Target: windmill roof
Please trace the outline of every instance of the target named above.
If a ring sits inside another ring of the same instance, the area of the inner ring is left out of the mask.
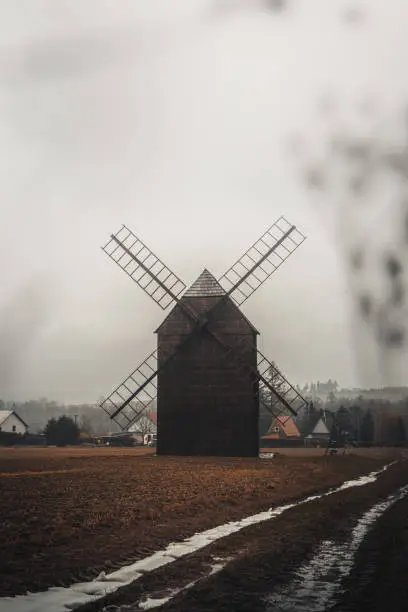
[[[205,268],[203,271],[185,293],[183,297],[219,297],[224,295],[227,293],[225,291],[212,274]]]
[[[190,298],[210,298],[227,296],[226,292],[220,284],[210,272],[205,268],[199,276],[182,296],[181,299]],[[259,334],[259,332],[235,303],[235,302],[228,297],[227,298],[238,311],[240,315],[257,334]],[[155,331],[155,334],[159,332],[172,313],[170,312],[161,324]],[[210,310],[213,304],[209,304],[208,307]]]

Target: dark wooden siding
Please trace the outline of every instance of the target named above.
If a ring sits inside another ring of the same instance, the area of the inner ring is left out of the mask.
[[[257,386],[252,375],[238,369],[235,363],[225,357],[225,351],[205,329],[180,349],[173,361],[158,375],[158,437],[157,454],[239,456],[258,456],[258,405]],[[244,343],[247,347],[246,358],[256,371],[256,332],[231,301],[227,299],[216,312],[211,326],[228,346]],[[191,330],[191,323],[180,308],[176,307],[158,330],[158,347],[159,365],[172,354]],[[206,312],[219,298],[188,298],[188,304],[198,312]]]

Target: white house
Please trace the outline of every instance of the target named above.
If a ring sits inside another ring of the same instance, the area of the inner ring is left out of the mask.
[[[28,425],[24,422],[22,418],[18,416],[16,412],[12,410],[0,410],[0,432],[23,434],[27,433],[28,429]]]
[[[325,438],[329,438],[330,434],[328,427],[323,418],[320,418],[317,422],[311,433],[312,433],[312,437],[316,437],[317,438],[321,437]]]
[[[305,437],[304,441],[306,446],[321,446],[319,445],[327,446],[330,438],[330,434],[331,424],[327,413],[323,413],[323,416],[317,415],[313,415],[309,420],[307,428],[308,433]]]

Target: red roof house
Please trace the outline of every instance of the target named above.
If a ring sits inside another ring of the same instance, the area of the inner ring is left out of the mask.
[[[265,447],[270,446],[278,446],[278,441],[287,440],[301,441],[302,437],[292,417],[285,415],[280,415],[272,420],[272,422],[266,434],[261,439],[261,445]]]

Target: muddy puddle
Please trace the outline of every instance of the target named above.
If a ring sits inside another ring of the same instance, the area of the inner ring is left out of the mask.
[[[351,533],[350,537],[346,542],[340,543],[327,540],[322,542],[311,560],[299,568],[295,573],[290,583],[277,590],[265,598],[265,611],[270,612],[305,612],[323,612],[331,609],[335,604],[339,602],[344,592],[342,584],[353,568],[356,552],[370,529],[374,526],[375,522],[394,504],[408,495],[408,484],[398,490],[383,501],[376,504],[362,516]]]

